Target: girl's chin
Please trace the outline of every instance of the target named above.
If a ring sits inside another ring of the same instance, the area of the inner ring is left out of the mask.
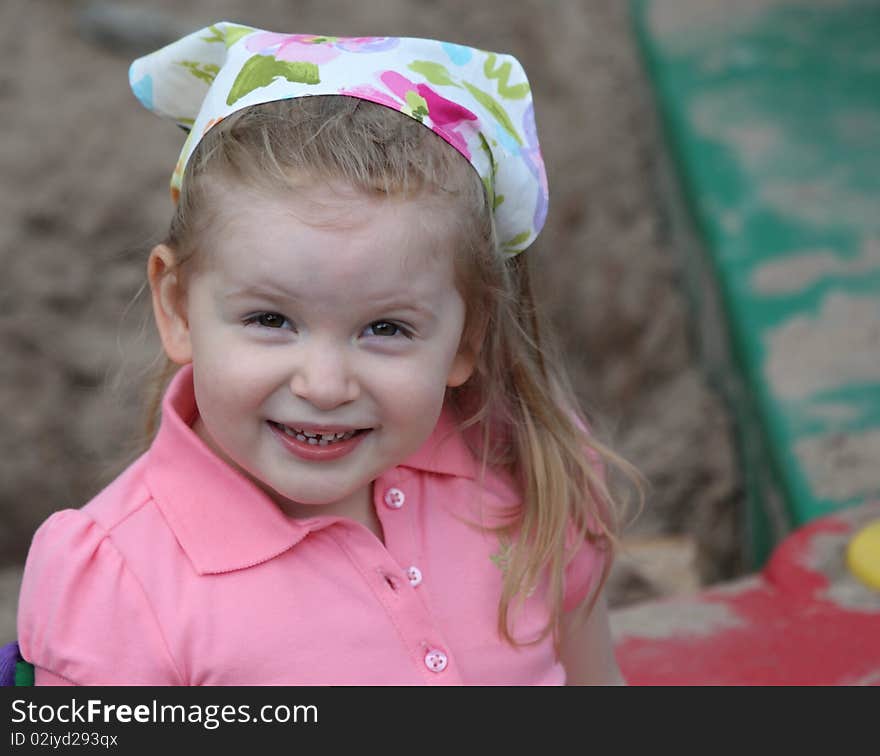
[[[282,493],[274,491],[273,500],[286,515],[295,519],[305,519],[323,516],[339,516],[356,518],[372,506],[372,485],[368,484],[361,491],[341,490],[331,492],[289,491]]]

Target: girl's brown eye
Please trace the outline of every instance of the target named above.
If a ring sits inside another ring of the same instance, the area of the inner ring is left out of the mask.
[[[281,328],[287,320],[285,318],[277,313],[266,312],[258,314],[253,319],[258,325],[269,328]]]
[[[395,335],[399,329],[395,324],[385,321],[379,321],[372,324],[370,327],[374,334],[378,336],[391,336]]]

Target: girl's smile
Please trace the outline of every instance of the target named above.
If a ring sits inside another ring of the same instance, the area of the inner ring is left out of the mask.
[[[289,448],[292,453],[303,459],[320,462],[338,459],[350,453],[372,429],[341,431],[323,429],[318,432],[307,431],[299,427],[295,428],[268,421],[269,425],[285,446]]]
[[[371,481],[412,455],[430,435],[441,412],[447,386],[462,384],[470,375],[475,358],[461,344],[466,307],[456,287],[448,227],[453,226],[452,212],[435,199],[368,196],[345,185],[314,185],[279,196],[238,189],[220,182],[215,192],[215,224],[207,231],[202,261],[190,272],[183,292],[170,287],[167,298],[172,314],[162,339],[172,359],[192,363],[199,416],[192,427],[211,449],[268,493],[283,510],[298,518],[331,513],[365,522],[369,515]]]

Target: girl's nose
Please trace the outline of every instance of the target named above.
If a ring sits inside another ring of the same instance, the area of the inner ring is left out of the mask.
[[[359,385],[349,368],[343,355],[337,350],[324,347],[310,350],[293,373],[290,382],[291,392],[321,410],[329,410],[356,399],[359,394]]]

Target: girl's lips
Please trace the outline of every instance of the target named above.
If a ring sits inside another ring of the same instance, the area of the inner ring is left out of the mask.
[[[285,432],[284,427],[271,421],[267,421],[270,428],[276,437],[290,452],[303,459],[310,461],[328,461],[338,459],[352,452],[355,448],[366,436],[373,429],[365,429],[357,430],[351,438],[336,441],[323,445],[301,440]],[[326,428],[322,430],[330,430]]]

